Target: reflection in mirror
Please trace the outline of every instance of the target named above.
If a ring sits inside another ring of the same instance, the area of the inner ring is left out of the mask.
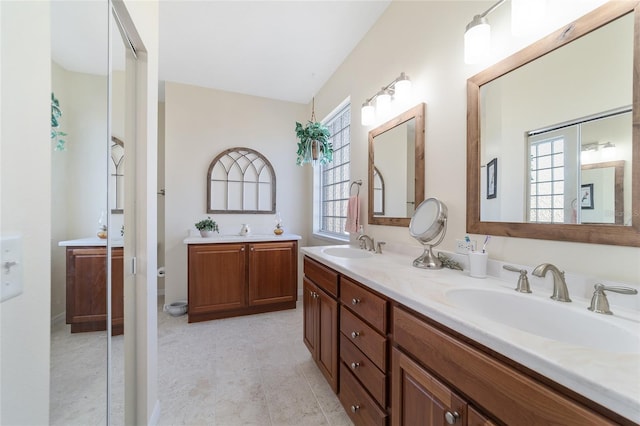
[[[376,216],[385,216],[385,184],[384,179],[378,168],[374,166],[373,177],[373,214]]]
[[[110,155],[111,161],[109,164],[110,188],[112,189],[109,194],[109,203],[112,213],[123,213],[124,197],[124,169],[125,165],[124,158],[124,142],[113,136],[111,138],[112,142],[110,148]]]
[[[638,46],[634,44],[635,2],[609,2],[577,21],[478,74],[468,80],[468,196],[467,231],[473,233],[634,246],[640,245],[640,218],[631,216],[637,210],[640,197],[640,184],[637,180],[639,131],[632,118],[632,110],[638,108],[638,73],[633,73],[634,55],[638,56]],[[614,177],[605,177],[590,191],[594,173],[586,164],[619,161],[623,167],[603,172],[613,176],[618,169],[620,184],[616,186]],[[495,199],[487,196],[486,172],[480,170],[496,157],[500,165]],[[594,204],[579,202],[585,191]],[[621,191],[619,197],[614,197],[614,187]],[[612,196],[595,195],[604,191]]]
[[[57,242],[88,238],[98,239],[96,234],[102,214],[107,211],[107,159],[105,155],[109,138],[107,114],[108,102],[108,6],[106,2],[86,2],[56,1],[51,3],[52,90],[59,100],[62,109],[61,130],[67,133],[65,151],[52,152],[52,215],[51,219],[52,237],[56,246],[52,248],[51,295],[51,314],[52,318],[50,366],[50,424],[107,424],[107,361],[108,339],[106,331],[82,331],[95,309],[100,310],[98,317],[106,319],[106,280],[107,260],[104,239],[99,247],[88,243],[83,247],[58,247]],[[75,283],[66,277],[71,271],[67,268],[66,255],[78,253],[76,266],[83,271],[84,280],[79,292],[67,292]],[[86,285],[90,277],[96,278],[95,285]],[[104,224],[108,224],[108,216],[103,216]]]
[[[420,104],[369,132],[369,224],[408,226],[417,204],[421,203],[424,198],[424,104]]]

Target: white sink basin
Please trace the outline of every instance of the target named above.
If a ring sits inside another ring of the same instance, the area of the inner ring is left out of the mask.
[[[476,314],[519,330],[564,343],[616,353],[631,353],[640,354],[640,345],[639,327],[637,323],[634,333],[632,322],[628,328],[614,323],[615,319],[588,311],[585,305],[584,312],[574,307],[576,302],[568,303],[542,299],[527,294],[509,293],[486,289],[454,289],[447,292],[446,297],[455,306]],[[617,321],[629,321],[625,319]]]
[[[373,253],[369,251],[347,247],[330,247],[322,250],[324,254],[337,257],[353,259],[359,259],[372,257]]]

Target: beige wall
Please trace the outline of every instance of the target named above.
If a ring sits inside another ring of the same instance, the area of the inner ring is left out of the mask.
[[[225,92],[199,87],[167,82],[165,88],[165,257],[166,270],[165,285],[165,304],[187,298],[187,249],[183,241],[190,229],[195,231],[194,223],[208,216],[206,212],[206,178],[210,163],[220,152],[233,147],[246,147],[259,151],[270,161],[275,171],[277,184],[276,207],[281,213],[285,230],[289,233],[304,234],[311,214],[308,198],[308,191],[311,186],[309,168],[296,166],[296,153],[295,122],[308,120],[305,105]],[[219,225],[221,234],[231,234],[239,232],[242,223],[249,223],[254,233],[271,233],[275,224],[273,214],[244,215],[238,214],[210,214]]]
[[[397,2],[392,3],[376,24],[316,96],[316,114],[321,118],[347,96],[351,96],[353,108],[351,133],[352,179],[367,179],[367,128],[361,126],[359,106],[381,86],[389,82],[403,71],[409,75],[413,83],[414,102],[426,102],[426,195],[440,198],[448,205],[449,215],[447,236],[440,247],[453,251],[455,239],[465,237],[466,226],[466,80],[488,65],[465,65],[463,58],[463,30],[474,15],[486,10],[493,2]],[[489,248],[491,258],[529,265],[551,262],[568,271],[590,275],[596,278],[636,282],[640,274],[639,249],[623,247],[500,237],[494,237]],[[570,2],[568,10],[560,10],[549,2],[551,16],[536,34],[523,39],[510,36],[509,2],[490,15],[494,49],[490,62],[495,62],[587,12],[602,1],[585,1],[580,3]],[[365,231],[379,240],[417,246],[406,228],[367,225]],[[364,192],[362,218],[366,218],[366,190]],[[326,244],[321,240],[309,240],[315,244]],[[480,241],[485,236],[471,236]]]
[[[0,61],[2,65],[1,84],[0,207],[0,234],[20,233],[22,237],[22,268],[23,294],[0,303],[0,423],[4,425],[43,425],[49,422],[50,289],[51,187],[50,97],[51,79],[50,44],[50,11],[48,2],[13,2],[1,1],[0,6]]]

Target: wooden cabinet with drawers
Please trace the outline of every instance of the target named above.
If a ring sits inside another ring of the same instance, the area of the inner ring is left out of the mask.
[[[305,342],[313,354],[322,352],[316,345],[324,346],[324,355],[316,355],[316,361],[334,389],[339,388],[339,399],[355,425],[450,425],[493,426],[501,424],[624,425],[634,424],[618,415],[501,355],[388,298],[312,259],[305,258]],[[323,319],[314,306],[323,305],[315,299],[320,299],[329,304]],[[322,337],[318,337],[318,321],[324,322]],[[324,297],[313,297],[314,292]]]
[[[340,357],[341,361],[340,386],[340,401],[355,424],[386,424],[387,414],[387,390],[388,350],[387,346],[388,302],[382,297],[345,276],[340,276],[340,299],[341,303],[340,320]]]
[[[244,315],[278,310],[295,308],[297,297],[297,241],[283,241],[279,242],[192,244],[188,246],[188,314],[189,322],[195,322],[240,315]]]

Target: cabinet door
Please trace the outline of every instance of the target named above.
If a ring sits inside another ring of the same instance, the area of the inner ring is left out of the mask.
[[[122,334],[124,325],[124,294],[123,290],[124,278],[124,250],[121,248],[114,248],[112,251],[112,272],[111,276],[112,286],[112,334],[115,335]]]
[[[189,312],[194,315],[241,308],[246,306],[245,264],[245,244],[212,244],[210,245],[190,245],[188,253],[188,300]]]
[[[497,424],[492,421],[488,418],[479,412],[471,406],[468,406],[468,426],[497,426]]]
[[[466,425],[467,417],[467,404],[442,383],[400,351],[394,348],[392,356],[392,375],[393,379],[392,390],[392,422],[393,426],[406,425],[418,425],[437,426],[451,424]]]
[[[277,242],[275,243],[255,243],[249,244],[249,306],[289,302],[295,302],[297,298],[297,242]]]
[[[317,345],[317,357],[316,361],[325,377],[334,391],[337,392],[338,388],[338,361],[339,357],[338,344],[338,302],[321,290],[317,289],[318,295],[316,299],[318,304],[317,309],[318,336]]]
[[[314,359],[317,358],[317,339],[318,327],[317,320],[318,316],[317,311],[317,306],[316,295],[318,291],[317,287],[305,277],[303,281],[303,340],[308,349],[311,353]]]
[[[106,248],[102,247],[75,247],[67,249],[67,283],[66,306],[67,323],[71,324],[72,333],[81,332],[106,330],[107,301]],[[112,335],[122,334],[123,330],[123,248],[113,248],[112,253]]]
[[[67,248],[67,323],[73,324],[100,321],[106,321],[106,249],[99,247],[86,247],[82,248]],[[102,330],[107,329],[104,323]]]

